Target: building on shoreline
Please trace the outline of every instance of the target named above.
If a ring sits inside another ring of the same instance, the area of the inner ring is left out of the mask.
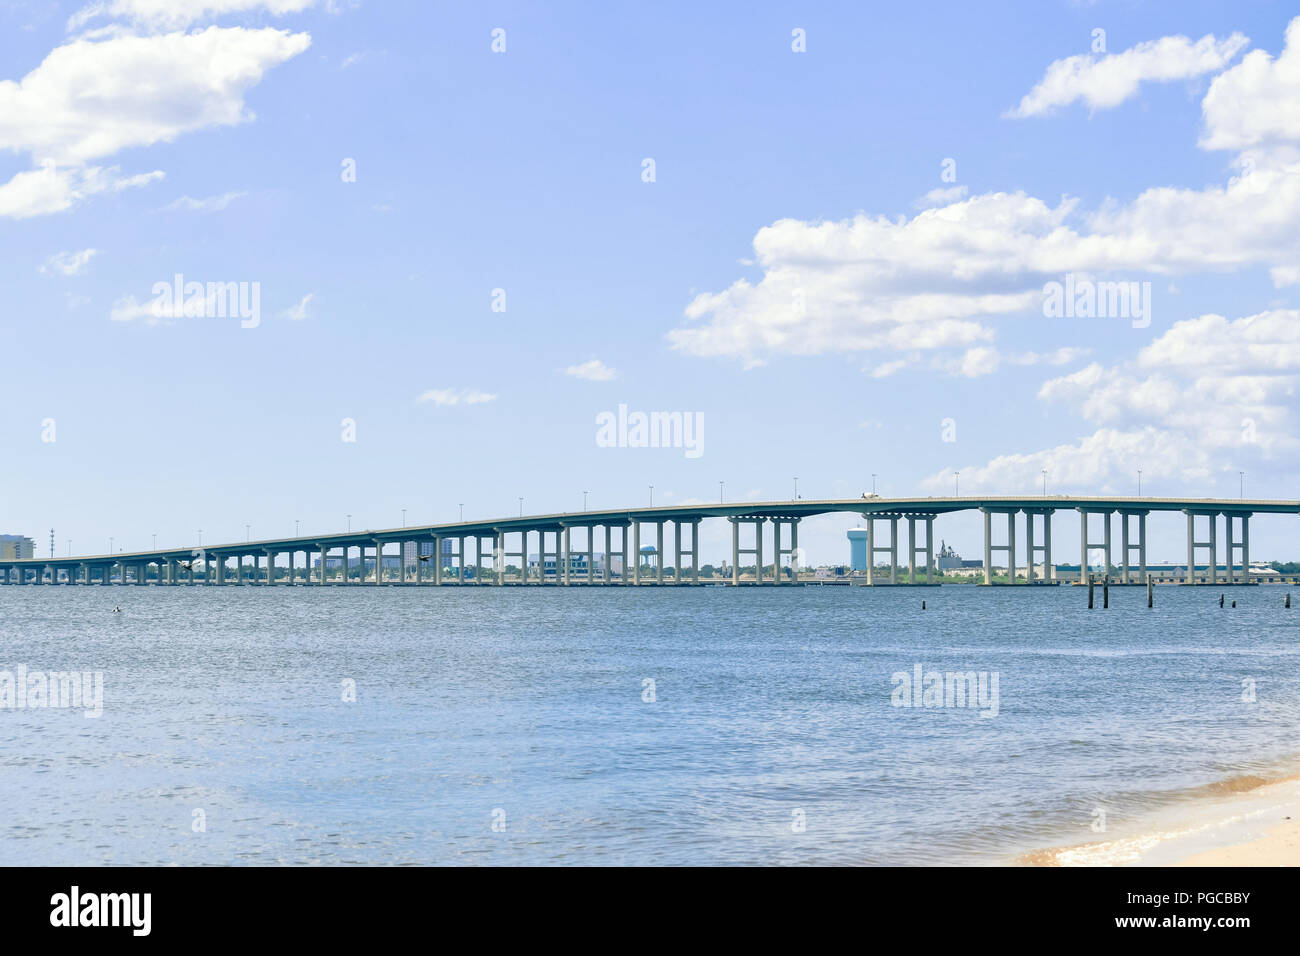
[[[5,534],[0,536],[0,559],[9,560],[16,560],[31,559],[35,557],[35,549],[34,540],[29,537],[18,535]]]

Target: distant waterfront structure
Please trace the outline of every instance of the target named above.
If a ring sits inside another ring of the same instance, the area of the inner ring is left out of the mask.
[[[0,559],[9,560],[16,560],[31,559],[35,557],[35,545],[33,539],[27,536],[6,534],[0,536]]]

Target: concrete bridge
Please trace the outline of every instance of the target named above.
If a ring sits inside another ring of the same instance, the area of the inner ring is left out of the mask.
[[[992,584],[993,552],[1005,552],[1009,568],[1016,568],[1017,516],[1023,515],[1027,582],[1036,584],[1036,561],[1052,576],[1052,516],[1058,509],[1081,513],[1080,567],[1088,568],[1090,550],[1102,549],[1105,569],[1116,565],[1112,547],[1114,518],[1120,521],[1119,566],[1122,584],[1146,580],[1146,517],[1154,511],[1186,514],[1189,584],[1199,553],[1208,551],[1209,583],[1218,583],[1219,523],[1223,521],[1227,583],[1246,583],[1249,560],[1249,518],[1255,514],[1300,514],[1300,501],[1275,500],[1068,496],[1057,495],[837,499],[666,506],[530,516],[112,554],[43,559],[0,560],[0,585],[59,583],[78,584],[145,583],[152,564],[158,584],[275,584],[278,559],[287,556],[287,584],[347,585],[354,551],[364,579],[367,550],[382,558],[385,547],[397,547],[402,556],[397,584],[594,585],[664,585],[665,525],[672,525],[673,585],[699,584],[699,526],[704,519],[726,519],[732,524],[732,585],[739,585],[741,558],[752,555],[758,574],[754,584],[783,584],[780,562],[788,557],[797,574],[799,521],[805,517],[836,512],[858,513],[866,522],[868,557],[867,584],[899,584],[900,549],[906,558],[906,584],[929,583],[935,575],[933,524],[940,515],[973,509],[984,513],[984,583]],[[604,555],[622,555],[622,572],[615,577],[608,557],[599,575],[594,570],[595,543],[603,532]],[[405,544],[432,542],[432,555],[415,559],[409,573]],[[881,553],[890,556],[887,583],[872,566]],[[994,520],[1007,522],[1005,543],[994,544]],[[655,545],[649,565],[642,565],[642,540]],[[528,565],[529,541],[537,541],[536,569]],[[304,580],[295,582],[297,555],[303,555]],[[382,560],[375,560],[375,584],[382,584]],[[519,558],[518,570],[507,573],[511,558]],[[774,568],[771,579],[765,572],[765,555]],[[319,568],[311,569],[311,556],[319,555]],[[573,570],[585,555],[581,575]],[[547,560],[554,559],[554,572],[548,573]],[[342,574],[329,574],[333,562]]]

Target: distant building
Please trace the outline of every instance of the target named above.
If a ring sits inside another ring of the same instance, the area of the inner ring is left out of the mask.
[[[35,557],[35,546],[32,538],[19,535],[0,535],[0,559],[9,560],[31,559]]]

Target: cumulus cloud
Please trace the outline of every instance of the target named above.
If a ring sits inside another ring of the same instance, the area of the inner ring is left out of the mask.
[[[1205,148],[1239,150],[1271,142],[1300,140],[1300,16],[1291,21],[1286,31],[1283,52],[1275,59],[1263,50],[1250,51],[1238,64],[1214,79],[1204,99],[1205,130],[1201,142]]]
[[[431,404],[442,407],[461,405],[472,405],[490,402],[496,399],[497,395],[475,389],[463,388],[430,389],[418,397],[417,402]]]
[[[1118,54],[1098,56],[1083,54],[1055,61],[1048,66],[1044,76],[1007,116],[1017,118],[1039,116],[1082,99],[1093,110],[1112,108],[1135,96],[1142,82],[1165,82],[1187,79],[1222,70],[1250,41],[1237,32],[1222,41],[1209,34],[1194,42],[1185,36],[1172,36],[1142,43]]]
[[[59,46],[21,80],[0,80],[0,150],[27,153],[37,169],[19,173],[0,187],[0,216],[19,218],[64,210],[96,192],[142,185],[164,175],[159,171],[121,177],[116,167],[103,168],[95,163],[124,149],[171,141],[187,132],[248,122],[254,117],[244,106],[244,95],[271,68],[301,53],[311,42],[307,34],[275,30],[211,27],[202,31],[151,36],[114,33],[103,39],[79,38]]]
[[[1051,202],[1023,193],[990,192],[895,219],[863,214],[839,221],[780,220],[759,230],[753,243],[759,278],[740,278],[721,291],[700,293],[685,307],[685,323],[667,333],[671,346],[692,355],[733,357],[753,366],[773,354],[811,355],[840,351],[935,351],[959,373],[987,368],[993,359],[979,349],[992,346],[997,317],[1042,311],[1044,284],[1070,273],[1091,273],[1103,280],[1136,281],[1147,276],[1266,267],[1279,287],[1300,279],[1300,129],[1296,141],[1234,157],[1235,171],[1224,184],[1202,188],[1152,187],[1126,202],[1108,200],[1088,211],[1068,196]],[[1285,114],[1300,109],[1300,91],[1286,104],[1265,98],[1249,108]],[[1277,64],[1300,56],[1300,17],[1287,31],[1288,45]],[[890,355],[883,355],[881,373],[897,370]],[[1269,97],[1280,94],[1281,80],[1265,86]]]
[[[616,370],[607,366],[598,359],[593,359],[587,362],[565,368],[564,374],[574,377],[591,381],[609,381],[616,377]]]
[[[1080,440],[1031,453],[999,456],[982,466],[964,465],[959,469],[972,488],[1030,489],[1045,467],[1058,485],[1102,488],[1127,483],[1139,468],[1150,476],[1192,482],[1236,466],[1245,450],[1267,459],[1300,451],[1296,415],[1300,383],[1300,310],[1272,310],[1233,320],[1214,314],[1176,322],[1168,331],[1140,351],[1133,361],[1110,367],[1096,363],[1044,383],[1037,394],[1041,401],[1069,406],[1098,429]],[[951,488],[951,470],[926,478],[926,488]]]
[[[94,166],[77,169],[57,169],[51,165],[41,169],[17,173],[8,183],[0,183],[0,217],[22,219],[65,211],[92,195],[138,187],[163,178],[163,171],[155,171],[123,177],[118,167],[102,167]]]
[[[65,276],[74,276],[80,274],[85,268],[93,257],[98,253],[98,249],[89,248],[74,252],[61,251],[50,256],[39,270],[44,274],[57,274]]]

